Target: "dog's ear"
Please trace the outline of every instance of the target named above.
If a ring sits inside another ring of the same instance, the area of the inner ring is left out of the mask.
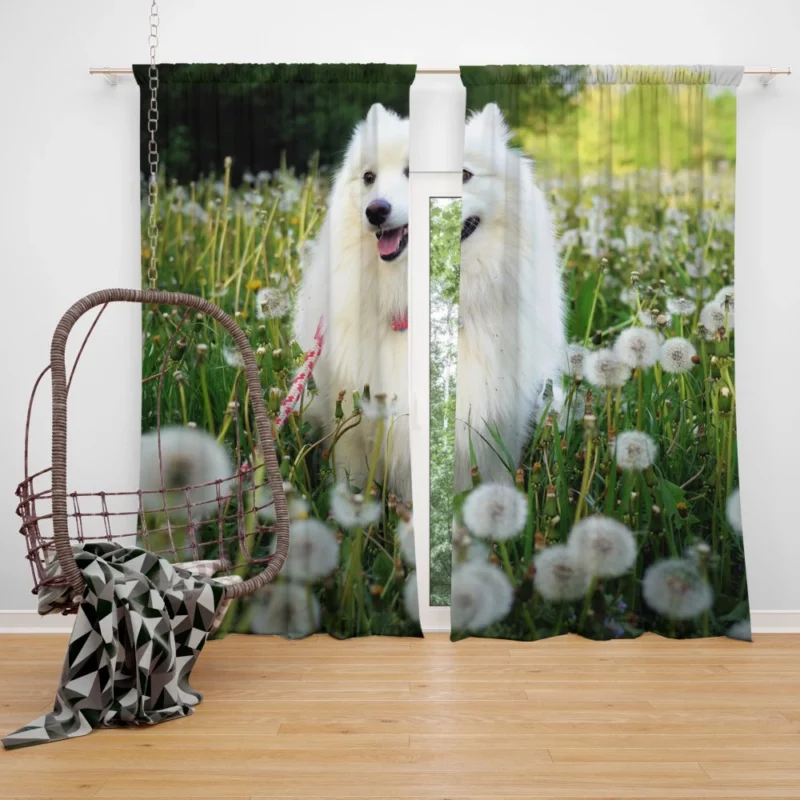
[[[374,103],[370,108],[367,114],[366,119],[367,123],[375,124],[380,116],[387,114],[386,108],[380,103]]]
[[[494,103],[489,103],[480,111],[474,112],[470,117],[467,124],[471,130],[479,130],[484,136],[492,138],[491,140],[507,144],[510,139],[510,131],[500,108]]]

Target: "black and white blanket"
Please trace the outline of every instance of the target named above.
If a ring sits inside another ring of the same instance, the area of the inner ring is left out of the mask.
[[[210,579],[221,562],[196,562],[174,565],[140,548],[124,548],[112,542],[85,543],[75,549],[77,563],[85,579],[86,589],[72,632],[53,711],[29,723],[2,740],[4,748],[11,749],[86,735],[95,727],[152,724],[190,714],[203,696],[189,686],[189,676],[210,632],[214,630],[226,608],[224,584],[239,578]],[[38,612],[44,614],[62,607],[69,587],[54,587],[41,592]]]

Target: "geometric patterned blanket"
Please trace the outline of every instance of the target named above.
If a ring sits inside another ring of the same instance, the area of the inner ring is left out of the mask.
[[[219,624],[218,611],[224,612],[224,584],[235,578],[216,580],[209,578],[220,564],[208,561],[176,566],[144,550],[103,541],[83,544],[75,548],[76,560],[87,584],[71,635],[53,710],[2,739],[3,748],[10,749],[86,735],[95,728],[158,723],[190,714],[203,696],[189,686],[189,676],[214,624]],[[39,614],[62,607],[68,586],[41,590]]]

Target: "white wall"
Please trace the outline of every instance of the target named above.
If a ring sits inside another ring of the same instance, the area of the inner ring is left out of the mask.
[[[22,433],[27,396],[36,374],[48,359],[50,334],[61,312],[87,291],[115,285],[138,286],[138,89],[130,77],[114,89],[87,73],[88,66],[122,66],[147,59],[147,2],[1,0],[4,35],[0,57],[3,109],[0,130],[0,250],[6,299],[0,321],[4,363],[0,415],[9,432],[0,467],[0,610],[34,609],[12,491],[22,475]],[[369,0],[311,0],[281,4],[251,0],[163,0],[159,60],[185,62],[388,62],[450,67],[463,63],[703,63],[800,66],[800,4],[793,0],[675,0],[669,3],[637,0],[572,0],[568,3],[496,0],[483,6],[428,0],[407,0],[382,7]],[[737,331],[741,473],[751,604],[757,612],[795,612],[796,616],[760,614],[754,625],[800,624],[800,544],[796,512],[800,425],[795,407],[794,365],[786,358],[797,327],[800,269],[796,246],[798,218],[793,192],[800,172],[800,75],[776,80],[766,91],[751,77],[740,89],[737,209]],[[72,397],[70,486],[91,488],[134,487],[139,419],[138,310],[114,311],[86,358]],[[35,465],[49,464],[47,392],[36,418]]]

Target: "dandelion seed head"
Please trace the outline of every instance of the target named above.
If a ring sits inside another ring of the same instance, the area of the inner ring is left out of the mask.
[[[620,293],[620,301],[625,305],[634,308],[637,306],[637,294],[635,290],[626,286]]]
[[[719,291],[715,296],[714,301],[724,309],[726,301],[727,302],[730,315],[734,310],[734,285],[728,285]]]
[[[727,317],[727,330],[732,330],[734,327],[734,315],[732,310],[726,311],[725,307],[714,301],[708,303],[702,308],[699,319],[700,323],[708,333],[708,337],[712,339],[716,338],[717,332],[721,329],[726,329],[726,315]]]
[[[360,402],[361,411],[364,417],[372,422],[381,419],[388,419],[394,416],[397,411],[397,396],[394,394],[390,400],[385,393],[377,393],[367,398],[362,398]]]
[[[655,364],[658,358],[659,350],[658,336],[654,331],[648,328],[632,327],[622,331],[615,342],[613,352],[621,362],[631,368],[646,368]]]
[[[694,300],[684,297],[669,297],[666,302],[667,310],[670,314],[684,317],[689,316],[695,312],[696,304]]]
[[[567,359],[568,371],[571,376],[576,379],[582,379],[584,376],[585,363],[588,356],[589,352],[586,348],[578,344],[570,344],[567,349]]]
[[[536,570],[534,585],[543,598],[552,602],[565,602],[584,597],[589,588],[591,577],[583,560],[574,549],[564,545],[552,545],[540,551],[535,560]]]
[[[627,365],[621,362],[615,353],[610,349],[602,349],[590,353],[585,362],[585,377],[593,385],[598,388],[610,389],[623,386],[630,377],[631,371]]]
[[[223,349],[223,358],[226,364],[229,366],[241,369],[244,369],[244,361],[240,352],[235,348],[227,347]]]
[[[321,617],[319,602],[306,584],[282,581],[271,585],[256,595],[256,606],[250,627],[254,633],[264,635],[281,635],[292,639],[305,637],[320,629]]]
[[[740,490],[737,488],[731,492],[726,501],[726,517],[729,524],[736,532],[742,533],[742,522],[740,498]]]
[[[654,440],[646,433],[639,431],[624,431],[617,435],[612,446],[612,452],[616,457],[616,463],[620,468],[630,470],[644,470],[652,466],[657,456],[658,448]]]
[[[568,537],[568,546],[574,549],[585,564],[589,572],[599,577],[613,578],[624,574],[632,567],[636,559],[637,551],[635,539],[632,533],[625,525],[610,517],[597,515],[584,518],[573,527]]]
[[[672,619],[690,619],[710,609],[713,602],[713,591],[700,573],[697,567],[691,560],[683,558],[671,558],[659,561],[647,568],[642,581],[642,592],[645,603],[656,612]]]
[[[713,270],[713,263],[707,259],[703,259],[702,255],[694,262],[685,262],[685,268],[690,277],[697,279],[709,276]]]
[[[693,359],[696,357],[696,351],[693,345],[687,339],[679,337],[675,337],[669,339],[664,342],[661,348],[660,362],[665,372],[673,374],[688,372],[694,365]]]
[[[510,611],[513,603],[513,588],[508,578],[500,568],[486,562],[475,561],[457,565],[452,572],[451,597],[451,624],[455,631],[481,631],[506,617]]]
[[[412,567],[416,565],[414,530],[412,517],[407,520],[401,519],[397,526],[395,535],[398,539],[401,557],[406,564]]]
[[[290,543],[289,552],[281,574],[293,580],[308,582],[312,582],[328,576],[337,568],[339,556],[339,544],[333,531],[321,521],[311,518],[292,520],[290,527]]]
[[[518,489],[504,484],[486,483],[474,488],[466,497],[462,509],[464,523],[474,535],[480,538],[506,541],[516,536],[525,526],[528,511],[526,498]]]
[[[211,435],[201,429],[179,426],[170,426],[161,429],[161,470],[159,466],[158,431],[150,431],[141,437],[140,486],[143,506],[146,511],[156,512],[165,508],[176,507],[168,512],[170,519],[187,519],[187,499],[184,488],[190,487],[189,500],[193,519],[205,519],[213,515],[217,509],[217,486],[221,497],[226,497],[230,490],[230,479],[235,471],[227,450]],[[162,494],[162,471],[164,493]]]
[[[362,494],[353,494],[345,483],[340,483],[332,490],[330,505],[334,517],[339,524],[348,529],[366,527],[379,521],[382,515],[381,507],[375,502],[365,499]]]
[[[730,638],[742,641],[752,642],[752,637],[751,624],[749,620],[742,620],[729,627],[725,634],[729,638]]]
[[[641,324],[649,328],[658,326],[662,327],[671,324],[672,317],[670,313],[666,313],[660,310],[653,310],[643,309],[638,312],[637,317]]]
[[[406,613],[411,620],[418,623],[420,618],[419,613],[418,585],[416,572],[412,572],[407,579],[403,591],[403,600]]]
[[[256,295],[256,315],[258,319],[276,319],[282,317],[289,311],[290,305],[288,297],[285,293],[278,288],[266,287],[258,291]]]
[[[695,300],[699,297],[702,299],[708,299],[711,295],[711,289],[706,285],[701,288],[696,286],[690,286],[685,289],[686,295]]]

